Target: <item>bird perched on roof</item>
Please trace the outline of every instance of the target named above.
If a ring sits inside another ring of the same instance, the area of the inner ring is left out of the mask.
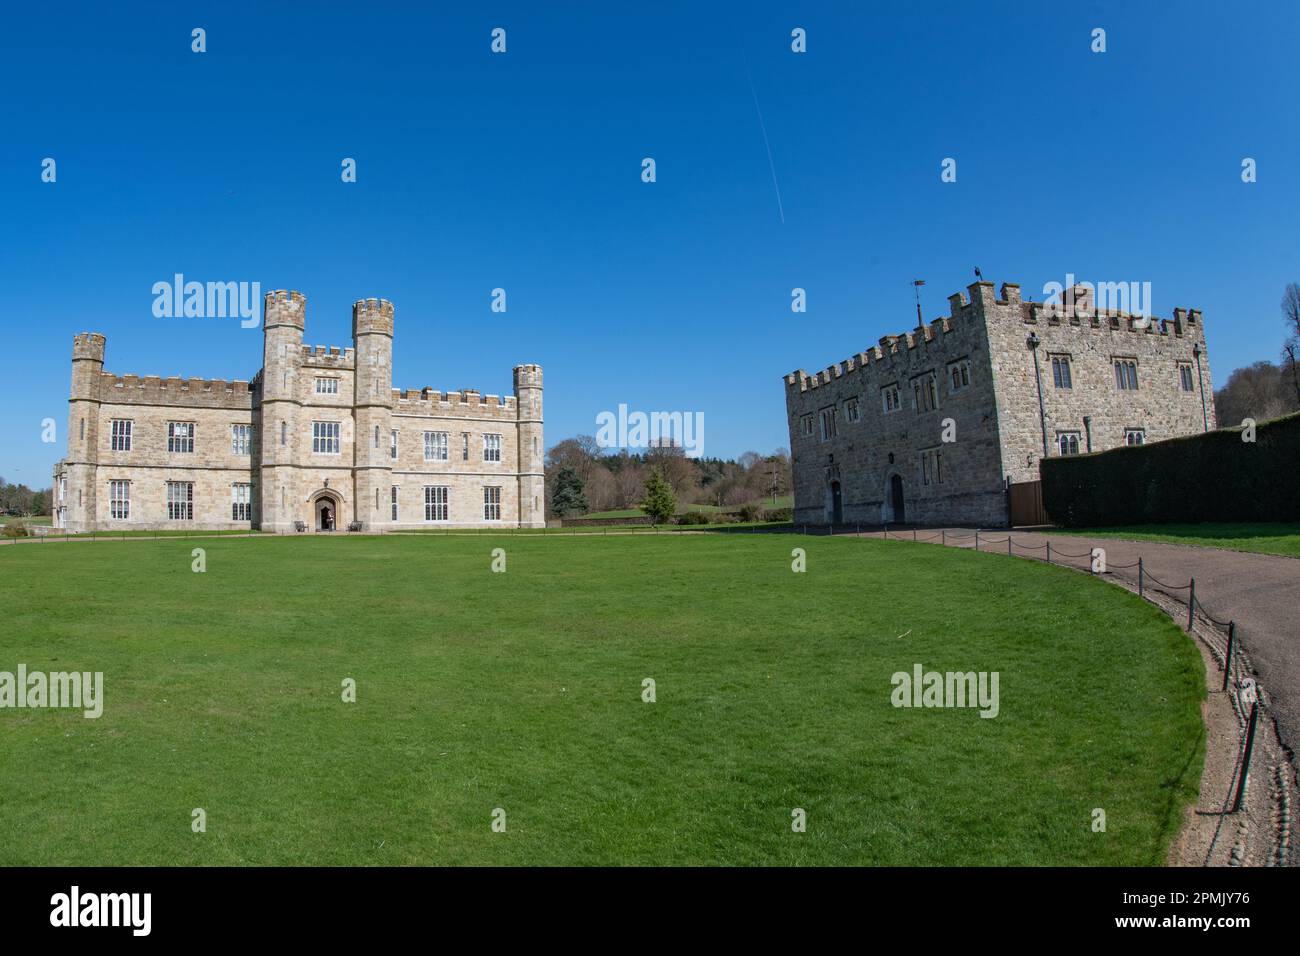
[[[982,275],[979,267],[975,267],[974,272],[977,278],[978,279],[982,280]]]

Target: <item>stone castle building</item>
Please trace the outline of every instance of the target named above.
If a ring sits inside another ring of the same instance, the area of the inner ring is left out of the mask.
[[[1038,461],[1045,456],[1077,454],[1172,438],[1216,428],[1201,311],[1175,308],[1172,319],[1152,318],[1146,326],[1127,312],[1095,309],[1090,286],[1074,286],[1058,304],[1022,302],[1018,284],[1004,284],[996,298],[992,283],[980,281],[949,297],[950,315],[908,333],[881,337],[879,344],[811,376],[801,369],[784,377],[794,479],[794,521],[808,524],[893,522],[1003,526],[1011,523],[1010,500],[1017,485],[1038,480]]]
[[[54,467],[55,523],[73,532],[139,529],[257,529],[280,532],[356,529],[373,532],[419,527],[544,526],[542,368],[531,363],[514,367],[514,396],[481,395],[478,391],[397,390],[392,387],[393,304],[380,298],[357,301],[352,309],[353,348],[303,346],[306,298],[299,292],[277,291],[264,296],[263,367],[249,382],[117,375],[104,371],[105,336],[87,332],[74,337],[67,457]]]

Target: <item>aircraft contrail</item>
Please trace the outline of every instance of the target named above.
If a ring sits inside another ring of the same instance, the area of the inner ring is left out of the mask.
[[[775,191],[781,223],[784,224],[784,218],[783,207],[773,159],[762,113],[759,104],[749,68],[747,63],[745,69],[764,142]]]

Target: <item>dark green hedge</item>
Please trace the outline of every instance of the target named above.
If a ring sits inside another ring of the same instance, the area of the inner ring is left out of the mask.
[[[1300,521],[1300,413],[1256,425],[1256,441],[1242,442],[1242,429],[1236,428],[1085,455],[1041,459],[1040,466],[1044,506],[1053,523],[1067,527],[1160,523]]]

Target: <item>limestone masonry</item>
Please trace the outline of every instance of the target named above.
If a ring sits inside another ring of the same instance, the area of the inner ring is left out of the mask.
[[[435,527],[544,526],[542,368],[531,363],[514,367],[514,396],[481,395],[476,389],[449,392],[392,388],[393,304],[383,299],[360,300],[352,307],[353,348],[303,346],[306,296],[283,290],[265,295],[263,368],[249,382],[120,375],[104,372],[105,336],[87,332],[74,337],[67,457],[54,467],[55,523],[71,531],[185,528],[288,532],[356,529],[370,532]]]
[[[1009,485],[1038,480],[1038,460],[1047,455],[1080,454],[1215,429],[1211,378],[1200,310],[1174,309],[1172,320],[1152,318],[1146,328],[1129,313],[1095,309],[1090,287],[1076,285],[1057,306],[1021,301],[1019,285],[1005,283],[996,299],[992,283],[980,281],[949,297],[951,315],[904,334],[881,337],[878,345],[811,376],[801,369],[784,377],[794,479],[794,520],[806,524],[895,522],[1003,526],[1009,524]]]

